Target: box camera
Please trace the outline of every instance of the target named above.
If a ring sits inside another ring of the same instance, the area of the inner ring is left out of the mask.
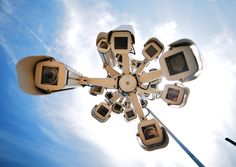
[[[35,95],[41,95],[49,93],[54,92],[71,89],[74,88],[79,85],[79,79],[81,75],[74,70],[68,66],[60,62],[49,56],[32,56],[21,59],[17,64],[17,71],[20,88],[27,93]]]
[[[115,102],[112,106],[112,111],[118,114],[122,113],[123,111],[123,107],[122,103],[118,102]]]
[[[103,94],[104,90],[104,87],[100,86],[91,86],[90,90],[89,91],[90,94],[96,96],[96,95],[100,95]]]
[[[100,122],[106,122],[110,117],[111,112],[110,107],[109,105],[103,102],[98,105],[95,105],[91,112],[92,116]]]
[[[114,54],[114,55],[119,54],[126,54],[130,51],[132,46],[135,42],[133,27],[130,25],[122,25],[109,32],[107,38],[109,40],[107,40],[111,47],[111,49]]]
[[[130,109],[126,109],[124,112],[124,116],[126,119],[126,120],[130,121],[137,118],[137,115],[134,109],[132,108],[128,108]]]
[[[183,39],[170,44],[170,49],[161,56],[159,60],[162,72],[164,77],[168,80],[178,80],[182,82],[189,81],[194,79],[198,76],[200,71],[202,68],[202,63],[200,55],[197,48],[194,43],[190,40],[186,39]]]
[[[162,52],[164,49],[164,45],[156,38],[150,38],[144,45],[144,47],[142,53],[147,60],[150,61],[154,59],[158,58],[158,57]]]
[[[147,120],[141,121],[138,125],[138,133],[137,135],[141,141],[143,145],[142,146],[144,149],[149,151],[152,150],[162,148],[168,145],[169,139],[167,134],[164,128],[161,127],[155,119],[150,119],[152,120]]]
[[[116,60],[114,55],[111,49],[110,45],[107,41],[107,33],[103,32],[100,32],[97,37],[96,43],[97,49],[104,64],[108,64],[109,66],[114,67],[116,64]]]
[[[186,103],[189,93],[189,88],[180,86],[181,85],[173,84],[175,85],[169,84],[167,85],[165,85],[163,92],[161,96],[161,99],[167,103],[169,105],[175,105],[184,106]]]

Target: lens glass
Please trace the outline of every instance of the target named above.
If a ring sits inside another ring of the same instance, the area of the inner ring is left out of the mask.
[[[146,126],[142,127],[143,135],[144,133],[145,140],[153,139],[154,138],[159,137],[159,135],[156,127],[155,124],[153,124]]]
[[[119,104],[115,103],[113,107],[115,111],[116,110],[117,111],[121,111],[122,110],[122,106]]]
[[[173,88],[168,88],[167,95],[166,94],[166,99],[168,99],[172,101],[177,101],[178,99],[178,95],[179,97],[180,90],[172,89]]]
[[[107,108],[102,105],[101,105],[97,111],[101,116],[105,117],[109,111]]]
[[[128,118],[131,118],[135,116],[135,114],[133,110],[129,110],[131,111],[126,112]]]
[[[114,44],[115,49],[128,49],[128,37],[116,37],[114,38],[115,46]]]
[[[107,49],[108,47],[108,46],[107,42],[101,41],[100,46],[100,48]]]
[[[59,68],[57,67],[53,67],[43,66],[42,71],[42,77],[41,82],[42,84],[57,85],[58,81],[58,76]]]
[[[151,44],[145,51],[151,58],[158,52]]]
[[[184,53],[182,52],[180,52],[176,54],[168,57],[164,59],[166,60],[166,62],[170,75],[173,75],[181,73],[189,70],[185,57]]]

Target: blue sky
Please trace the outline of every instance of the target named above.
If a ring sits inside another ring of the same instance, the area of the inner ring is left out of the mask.
[[[107,74],[102,69],[102,63],[96,50],[95,41],[97,34],[102,31],[108,31],[122,24],[133,24],[135,32],[137,56],[141,55],[143,45],[147,39],[154,36],[161,40],[165,46],[174,41],[181,38],[189,38],[195,41],[203,55],[205,68],[199,78],[187,84],[191,91],[187,105],[182,109],[171,108],[159,100],[149,104],[150,107],[187,147],[207,166],[235,166],[235,147],[224,141],[225,136],[236,140],[235,123],[235,112],[236,60],[235,52],[236,40],[236,23],[235,16],[236,4],[233,0],[185,1],[144,1],[100,1],[96,0],[80,1],[73,0],[31,1],[1,0],[0,5],[0,73],[1,79],[0,116],[0,166],[113,166],[117,167],[124,166],[191,166],[195,165],[171,138],[167,148],[151,152],[146,152],[140,148],[135,137],[137,130],[137,122],[126,123],[122,117],[114,115],[107,123],[101,124],[92,118],[90,113],[93,106],[103,100],[103,97],[91,97],[88,92],[88,88],[79,88],[73,91],[64,92],[38,97],[28,95],[21,91],[18,86],[15,66],[18,60],[28,55],[50,55],[64,62],[83,74],[90,77],[98,76],[103,77]]]

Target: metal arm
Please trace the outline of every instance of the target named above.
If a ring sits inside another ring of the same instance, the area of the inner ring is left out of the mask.
[[[132,104],[135,110],[135,111],[137,114],[140,120],[141,121],[145,120],[145,117],[140,103],[138,98],[136,94],[132,92],[132,93],[129,94],[129,97],[128,97]]]
[[[161,77],[162,77],[162,73],[161,70],[157,70],[153,71],[139,75],[138,77],[138,81],[141,83],[150,82],[155,80]]]
[[[108,64],[104,64],[103,68],[109,73],[111,77],[121,76],[121,74],[115,70],[110,66]]]
[[[80,81],[80,85],[92,85],[101,86],[106,88],[115,89],[117,88],[117,80],[116,76],[115,78],[90,78],[82,76],[81,75]]]
[[[124,74],[130,74],[130,70],[129,59],[128,53],[126,54],[122,54],[122,70]]]

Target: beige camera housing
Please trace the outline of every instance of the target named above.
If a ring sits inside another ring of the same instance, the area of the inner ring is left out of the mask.
[[[113,55],[120,54],[126,54],[130,51],[132,46],[135,42],[134,37],[133,30],[132,26],[126,25],[122,25],[109,32],[108,35],[107,40],[108,38],[108,43],[110,44],[112,52],[115,54]]]
[[[158,58],[158,57],[162,52],[164,49],[164,45],[156,38],[150,38],[144,45],[144,47],[142,51],[142,53],[147,60],[150,61],[154,60],[154,59]]]
[[[123,111],[123,104],[119,102],[115,102],[112,106],[112,111],[118,114],[122,113]]]
[[[92,116],[100,122],[105,122],[110,118],[111,110],[109,105],[104,102],[100,103],[99,105],[95,105],[91,112]]]
[[[141,140],[144,145],[149,147],[150,146],[158,144],[163,142],[163,133],[161,128],[157,121],[154,119],[150,119],[152,120],[145,120],[141,121],[138,125],[138,136],[139,136]]]
[[[34,95],[42,95],[54,92],[71,89],[76,87],[79,86],[79,81],[78,81],[81,76],[81,74],[77,72],[68,66],[62,63],[57,61],[52,57],[48,56],[42,56],[31,56],[21,59],[17,64],[18,81],[21,88],[24,92]],[[45,69],[51,69],[49,68],[53,68],[56,73],[56,81],[52,84],[44,82],[43,77],[44,68]]]
[[[189,88],[180,86],[181,85],[173,84],[167,84],[169,85],[165,85],[164,89],[161,96],[161,99],[167,103],[169,105],[175,105],[184,106],[186,103],[189,93]]]
[[[201,69],[201,61],[199,58],[199,54],[197,49],[192,45],[193,46],[186,46],[174,47],[170,49],[161,56],[159,60],[161,68],[162,74],[167,80],[171,80],[172,81],[177,80],[181,82],[189,81],[194,79],[199,75],[198,73]]]
[[[114,67],[116,64],[116,60],[114,55],[111,49],[110,45],[107,41],[107,33],[103,32],[100,32],[97,37],[96,43],[97,49],[102,60],[104,64],[106,64],[112,67]]]
[[[134,109],[135,108],[129,108],[125,110],[124,112],[124,116],[128,122],[129,121],[130,121],[137,118],[137,115]]]
[[[90,94],[95,96],[98,95],[102,95],[104,91],[104,87],[100,86],[98,86],[94,85],[96,86],[91,86],[90,90],[89,91]]]

